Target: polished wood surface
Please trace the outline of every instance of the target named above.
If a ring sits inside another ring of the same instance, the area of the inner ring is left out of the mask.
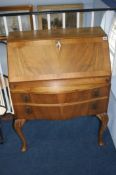
[[[17,120],[12,121],[14,122],[13,127],[14,125],[14,128],[22,142],[22,144],[21,151],[24,152],[26,151],[27,147],[27,145],[26,140],[22,131],[22,128],[26,121],[25,119],[20,119],[22,120],[19,119]]]
[[[10,57],[9,62],[9,82],[17,82],[37,80],[41,80],[60,79],[92,77],[105,76],[109,76],[111,72],[110,70],[110,66],[108,48],[108,42],[101,37],[96,37],[92,38],[86,34],[82,39],[79,35],[75,35],[75,39],[68,39],[67,37],[56,39],[47,40],[27,41],[23,41],[23,36],[21,42],[14,42],[9,43],[8,48],[8,56]],[[61,44],[60,48],[56,47],[58,42]],[[31,35],[34,32],[30,32]],[[17,68],[18,65],[18,70]]]
[[[91,38],[96,37],[106,37],[106,35],[103,30],[99,27],[95,27],[93,28],[87,27],[89,28],[81,28],[75,29],[77,28],[69,29],[62,29],[52,30],[48,30],[32,31],[34,32],[30,31],[16,32],[10,33],[10,36],[8,38],[9,45],[12,42],[16,42],[18,41],[17,45],[20,41],[27,41],[32,40],[30,41],[46,40],[50,39],[50,40],[54,39],[71,38],[71,39],[76,37],[77,38],[82,38],[86,37],[88,38],[93,37]]]
[[[69,79],[65,79],[55,80],[39,81],[32,81],[18,82],[14,82],[10,83],[10,85],[11,91],[16,92],[21,92],[30,91],[31,89],[35,89],[41,87],[39,88],[44,87],[53,88],[56,87],[70,87],[75,86],[76,88],[81,85],[88,85],[86,86],[90,85],[91,87],[95,85],[96,87],[100,85],[101,83],[101,85],[105,84],[107,84],[105,85],[110,84],[111,78],[110,76],[106,76],[102,77],[96,77],[92,78],[90,77],[88,82],[88,78],[81,78],[75,79],[77,78],[71,79],[73,78]]]
[[[9,11],[18,11],[23,10],[21,11],[26,10],[30,10],[30,12],[33,8],[33,6],[29,5],[17,5],[19,6],[16,5],[14,6],[0,6],[0,11],[4,12]]]
[[[24,32],[11,34],[8,39],[8,54],[9,76],[10,89],[15,112],[15,129],[22,141],[22,151],[26,151],[26,141],[21,129],[25,120],[39,119],[58,120],[64,120],[80,116],[95,115],[100,119],[101,123],[98,139],[99,145],[103,145],[103,132],[107,125],[107,110],[109,98],[111,76],[111,72],[109,54],[108,43],[106,35],[100,28],[89,28],[85,29],[70,29],[51,31],[29,32]]]
[[[4,41],[8,39],[6,38],[8,37],[0,35],[0,41]]]
[[[63,120],[73,118],[78,116],[91,115],[102,113],[104,113],[105,112],[108,105],[108,97],[103,97],[103,98],[91,100],[87,100],[82,102],[78,102],[55,104],[29,104],[31,103],[25,104],[16,104],[14,105],[15,111],[15,115],[16,113],[17,118],[22,119],[20,118],[31,119],[41,119],[58,120]]]
[[[99,129],[98,142],[100,146],[103,146],[104,145],[103,138],[103,133],[107,126],[108,122],[108,115],[105,113],[104,113],[97,115],[97,116],[101,122],[100,125],[101,125]]]
[[[84,85],[79,87],[78,87],[74,89],[72,87],[65,89],[66,88],[58,89],[54,89],[50,87],[49,89],[48,87],[41,89],[43,88],[36,88],[32,89],[29,91],[21,92],[21,90],[19,94],[19,92],[12,92],[12,98],[14,103],[27,103],[44,104],[51,104],[66,103],[79,101],[88,100],[96,98],[107,97],[109,94],[110,85],[109,87],[105,85],[96,86],[90,87],[86,85]]]

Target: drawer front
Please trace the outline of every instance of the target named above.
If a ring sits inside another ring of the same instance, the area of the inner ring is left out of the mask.
[[[73,103],[57,104],[49,105],[51,104],[45,105],[26,106],[24,105],[15,105],[14,107],[16,115],[18,118],[33,119],[44,119],[57,120],[69,119],[73,117],[85,115],[93,115],[102,113],[107,112],[108,100],[108,98],[104,98],[100,100],[92,100],[87,102],[81,103]]]
[[[13,103],[15,104],[16,103],[30,103],[31,101],[29,93],[11,93]]]
[[[25,119],[35,119],[34,112],[33,111],[33,107],[25,105],[14,105],[14,109],[16,118]]]
[[[82,89],[67,92],[55,93],[51,93],[47,94],[43,93],[36,93],[30,92],[32,93],[12,93],[12,97],[14,105],[16,103],[26,103],[43,104],[53,104],[68,103],[81,101],[86,100],[97,98],[108,96],[109,96],[109,86],[102,86],[104,87],[99,87],[91,89]]]

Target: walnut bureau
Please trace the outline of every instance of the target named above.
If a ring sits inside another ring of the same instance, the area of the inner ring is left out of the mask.
[[[103,145],[103,132],[107,125],[108,120],[107,111],[109,97],[110,87],[111,73],[109,53],[107,37],[103,30],[98,27],[93,28],[66,29],[35,31],[11,33],[8,38],[8,56],[9,78],[10,89],[15,113],[14,118],[14,127],[22,142],[22,151],[26,151],[27,147],[26,140],[22,131],[22,127],[26,120],[36,119],[61,120],[69,119],[80,116],[85,116],[87,115],[99,117],[101,123],[98,136],[99,145]]]

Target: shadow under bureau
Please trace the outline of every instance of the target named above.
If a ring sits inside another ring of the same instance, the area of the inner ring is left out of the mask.
[[[10,89],[15,113],[14,118],[14,127],[22,142],[22,151],[26,151],[27,146],[25,137],[22,131],[22,127],[26,120],[36,119],[61,120],[69,119],[75,117],[88,115],[92,116],[96,116],[100,119],[101,123],[98,136],[99,145],[103,145],[103,140],[102,138],[103,132],[107,125],[108,120],[107,111],[109,97],[110,87],[111,72],[107,36],[100,27],[94,27],[96,28],[64,29],[60,29],[51,31],[45,30],[41,31],[19,32],[11,33],[8,39],[8,56],[9,78]]]

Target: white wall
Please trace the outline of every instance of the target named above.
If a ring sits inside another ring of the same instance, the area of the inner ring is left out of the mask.
[[[108,111],[109,121],[108,125],[111,136],[114,143],[116,149],[116,98],[114,94],[113,94],[111,90],[109,104]]]
[[[103,15],[104,15],[104,11],[99,12],[101,11],[97,12],[95,12],[95,25],[98,26],[99,26],[101,22],[100,19],[102,19]],[[94,0],[93,5],[95,7],[102,7],[100,8],[104,7],[107,7],[107,5],[106,5],[100,0]]]
[[[109,122],[108,124],[109,130],[111,134],[115,147],[116,147],[116,76],[112,76],[111,86],[111,90],[108,109]],[[104,30],[108,35],[110,38],[110,33],[112,26],[113,23],[115,18],[116,18],[115,12],[107,12],[104,16],[102,22],[102,24],[101,25]],[[116,60],[115,61],[115,65],[116,64]],[[116,65],[114,66],[116,67]],[[115,51],[116,53],[116,50]]]

